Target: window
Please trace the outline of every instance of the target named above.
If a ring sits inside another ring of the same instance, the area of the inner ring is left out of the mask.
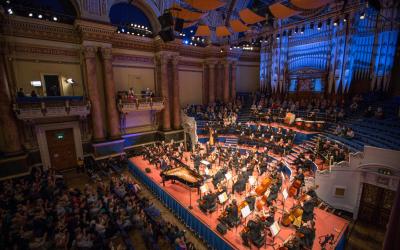
[[[337,197],[344,197],[346,188],[342,187],[335,187],[334,192],[334,196]]]

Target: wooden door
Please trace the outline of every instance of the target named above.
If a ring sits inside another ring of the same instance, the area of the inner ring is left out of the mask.
[[[46,133],[47,142],[51,165],[54,169],[59,170],[63,170],[75,167],[77,163],[74,138],[73,131],[72,127],[67,129],[47,130]]]
[[[379,227],[385,227],[388,222],[390,215],[395,196],[395,192],[390,190],[386,189],[373,185],[364,183],[363,188],[359,211],[358,218],[365,223],[372,224]]]

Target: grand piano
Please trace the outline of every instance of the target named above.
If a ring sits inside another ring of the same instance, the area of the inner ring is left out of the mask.
[[[172,158],[174,162],[175,162],[174,167],[168,168],[164,170],[159,174],[161,175],[163,182],[164,187],[165,185],[165,181],[171,180],[175,181],[175,180],[180,182],[192,188],[197,188],[199,193],[199,189],[203,182],[203,177],[195,171],[191,169],[190,168],[190,167],[178,159],[174,157],[173,158]]]

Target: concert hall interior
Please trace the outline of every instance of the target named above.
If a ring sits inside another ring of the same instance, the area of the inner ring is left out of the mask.
[[[205,249],[354,250],[400,250],[400,44],[400,0],[0,0],[0,249],[56,249],[201,250]]]

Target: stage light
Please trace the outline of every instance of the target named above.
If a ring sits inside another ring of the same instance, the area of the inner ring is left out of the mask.
[[[29,13],[28,15],[29,17],[33,17],[33,13]]]
[[[40,13],[38,16],[39,19],[42,19],[43,17]]]
[[[365,19],[365,12],[362,12],[360,16],[361,21],[362,20]]]
[[[53,18],[53,21],[58,21],[58,19],[55,15]]]
[[[127,30],[127,34],[130,34],[129,30],[128,32]]]
[[[347,22],[347,15],[346,15],[343,20],[343,22]]]
[[[137,27],[137,24],[134,24],[134,27]]]
[[[188,42],[190,41],[186,40],[183,42],[187,45],[190,43]]]
[[[298,27],[296,27],[294,31],[295,34],[299,33],[298,32]]]
[[[220,53],[223,53],[224,50],[222,49],[220,49]]]
[[[301,29],[301,34],[304,34],[305,29],[304,25]]]
[[[8,9],[8,12],[11,16],[13,14],[13,10],[12,9]]]
[[[131,23],[130,26],[133,27],[133,23]]]
[[[120,31],[118,29],[117,33],[120,34]]]
[[[121,31],[124,32],[126,31],[122,28]]]
[[[193,33],[195,31],[191,30],[190,29],[190,33]]]
[[[333,26],[337,26],[339,22],[339,21],[340,20],[336,19],[333,24],[335,25]]]
[[[321,30],[322,24],[323,23],[319,22],[317,28],[317,30]]]
[[[281,39],[280,38],[280,34],[277,34],[276,37],[277,40]]]

